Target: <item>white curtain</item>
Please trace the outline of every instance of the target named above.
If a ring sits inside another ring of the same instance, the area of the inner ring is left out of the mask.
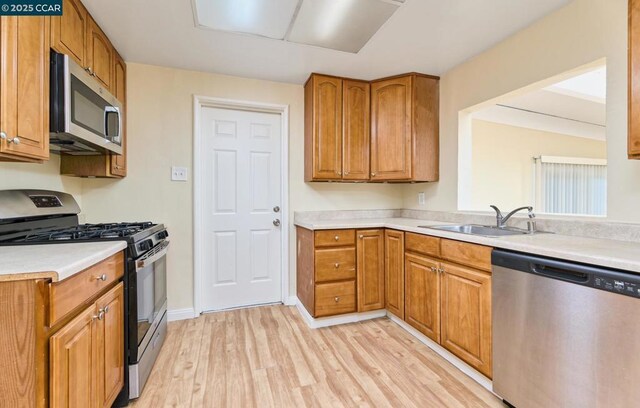
[[[605,216],[607,199],[607,168],[605,160],[595,160],[572,158],[556,158],[543,156],[537,160],[537,172],[539,183],[537,190],[539,194],[538,207],[543,213],[591,215]]]

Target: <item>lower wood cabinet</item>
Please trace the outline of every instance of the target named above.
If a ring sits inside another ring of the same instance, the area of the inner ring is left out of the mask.
[[[322,317],[381,309],[385,308],[384,277],[384,229],[358,230],[350,229],[313,231],[297,226],[297,297],[312,317]]]
[[[357,238],[357,267],[358,311],[362,312],[381,309],[385,308],[384,267],[384,232],[381,228],[372,230],[359,230],[356,232]]]
[[[405,232],[392,230],[387,229],[385,232],[385,292],[386,310],[404,320],[405,311],[405,270],[404,263],[405,241]]]
[[[440,286],[439,265],[438,261],[422,256],[407,254],[405,258],[405,321],[425,335],[436,342],[440,342],[441,319],[440,306],[441,308],[440,293]]]
[[[110,407],[124,384],[124,305],[123,284],[120,283],[112,289],[68,323],[50,339],[50,407]]]
[[[490,377],[492,373],[492,339],[491,316],[491,276],[484,272],[448,263],[442,263],[441,302],[442,307],[441,344],[456,355],[482,373]]]
[[[111,406],[124,384],[125,355],[124,346],[124,299],[122,277],[124,270],[124,255],[120,252],[62,281],[53,282],[47,277],[28,278],[29,275],[17,274],[14,280],[8,280],[6,275],[0,282],[0,368],[0,407],[86,407],[91,408]],[[103,281],[102,276],[109,277]]]

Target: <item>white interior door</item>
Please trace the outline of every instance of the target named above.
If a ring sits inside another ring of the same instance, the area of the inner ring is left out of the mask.
[[[203,250],[203,285],[201,289],[203,311],[208,311],[281,301],[281,256],[282,252],[280,219],[281,195],[281,116],[277,114],[203,107],[201,113],[201,134],[204,150],[201,154],[202,164],[204,242],[200,245]]]

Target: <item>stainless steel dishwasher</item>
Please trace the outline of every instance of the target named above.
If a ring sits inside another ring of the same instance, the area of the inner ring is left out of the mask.
[[[573,408],[606,407],[640,407],[640,276],[632,273],[494,249],[492,257],[493,268],[492,285],[493,335],[493,390],[509,404],[518,408],[543,407],[569,407]]]

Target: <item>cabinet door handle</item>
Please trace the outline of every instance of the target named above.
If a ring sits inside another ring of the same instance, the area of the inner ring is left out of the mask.
[[[335,241],[338,241],[339,240],[339,236],[337,235],[334,237]]]
[[[373,177],[377,174],[375,172],[371,172],[371,176]]]
[[[96,280],[102,281],[106,281],[107,279],[107,275],[105,274],[103,274],[98,276],[97,275]]]
[[[109,312],[110,309],[109,306],[105,306],[104,309],[103,308],[105,314]]]
[[[334,266],[335,266],[336,269],[339,268],[340,264],[336,262]]]
[[[435,272],[439,270],[435,267],[433,266],[432,266],[430,268],[432,272]]]
[[[19,137],[9,138],[5,132],[0,132],[0,139],[2,140],[6,140],[8,144],[9,144],[13,143],[17,145],[20,144],[20,140]]]
[[[95,320],[95,319],[99,320],[103,320],[104,316],[104,312],[105,313],[103,309],[100,309],[98,312],[98,314],[93,316],[92,319]]]
[[[359,234],[359,239],[363,239],[364,237],[365,236],[361,234],[360,236]]]
[[[335,297],[334,300],[337,304],[340,300],[340,297]]]

